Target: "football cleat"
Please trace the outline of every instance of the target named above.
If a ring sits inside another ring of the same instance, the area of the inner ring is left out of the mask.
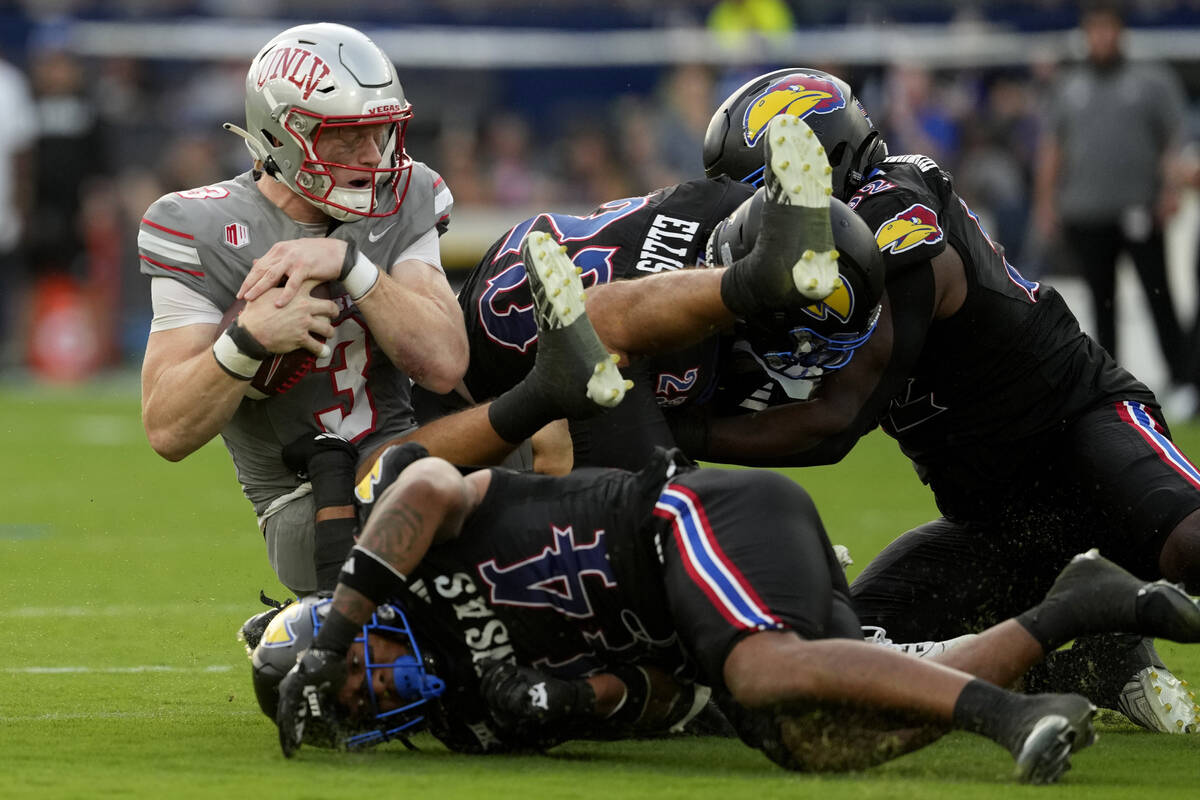
[[[1168,733],[1200,733],[1200,708],[1195,691],[1187,681],[1179,679],[1164,667],[1151,666],[1142,669],[1127,682],[1118,700],[1118,708],[1128,719],[1149,730]]]
[[[800,244],[806,248],[791,268],[793,281],[797,290],[806,298],[816,301],[823,300],[839,288],[838,252],[835,248],[829,209],[831,194],[831,168],[824,150],[815,134],[800,117],[781,113],[770,121],[764,141],[764,183],[767,205],[789,206],[795,209],[788,223],[801,226]]]
[[[543,370],[545,384],[568,419],[590,416],[602,408],[610,408],[619,404],[633,383],[623,377],[616,365],[619,358],[605,349],[585,313],[585,297],[579,270],[566,254],[566,250],[548,233],[537,231],[528,234],[522,245],[522,254],[532,295],[539,334],[535,369]],[[575,392],[576,384],[586,379],[586,392]]]
[[[1020,782],[1038,784],[1054,783],[1066,771],[1070,769],[1069,755],[1092,744],[1097,737],[1091,724],[1097,707],[1080,695],[1031,695],[1030,700],[1036,701],[1018,733],[1011,751],[1016,761],[1015,776]]]
[[[864,639],[869,643],[881,645],[905,654],[920,658],[936,657],[972,639],[976,638],[977,634],[966,634],[943,641],[929,641],[902,643],[895,642],[886,636],[886,630],[877,626],[863,626]]]

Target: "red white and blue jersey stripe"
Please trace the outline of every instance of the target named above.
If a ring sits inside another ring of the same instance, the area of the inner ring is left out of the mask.
[[[653,514],[669,521],[683,563],[690,577],[709,599],[713,606],[735,627],[752,630],[781,629],[787,626],[770,611],[722,549],[699,499],[689,488],[676,484],[669,484],[660,495]]]

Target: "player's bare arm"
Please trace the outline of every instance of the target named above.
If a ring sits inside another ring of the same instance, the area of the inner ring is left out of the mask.
[[[478,505],[490,482],[490,471],[482,470],[464,477],[448,462],[435,457],[427,457],[415,462],[381,495],[359,537],[354,550],[369,553],[371,558],[386,565],[399,576],[406,576],[415,569],[432,544],[453,539],[458,535],[467,516]],[[377,606],[360,592],[340,582],[334,594],[333,608],[357,624],[365,623]]]
[[[148,339],[142,370],[142,390],[141,403],[143,426],[150,444],[159,455],[170,461],[178,461],[197,449],[218,433],[231,417],[244,396],[245,383],[233,377],[219,366],[211,352],[212,341],[217,335],[217,325],[198,324],[151,333]]]
[[[213,355],[213,342],[219,332],[216,325],[196,324],[149,334],[142,372],[142,412],[144,429],[154,450],[168,460],[178,461],[208,442],[228,423],[244,396],[247,384],[222,368]],[[280,289],[274,290],[249,303],[238,316],[238,324],[266,350],[282,354],[302,346],[318,355],[323,345],[313,334],[329,337],[333,333],[331,318],[338,313],[336,303],[303,293],[281,309],[274,304]]]
[[[451,392],[465,374],[469,356],[469,345],[461,309],[443,272],[422,261],[409,259],[394,264],[389,274],[381,274],[375,288],[356,302],[365,317],[373,336],[390,359],[418,384],[438,393]]]
[[[877,327],[870,340],[859,349],[854,360],[844,368],[823,378],[814,399],[776,406],[751,414],[710,418],[704,458],[753,465],[785,459],[790,463],[803,456],[811,459],[811,463],[834,463],[844,456],[858,439],[869,430],[875,419],[898,389],[898,371],[892,370],[894,333],[890,299],[885,294]]]

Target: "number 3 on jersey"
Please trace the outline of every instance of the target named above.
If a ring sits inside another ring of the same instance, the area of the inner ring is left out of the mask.
[[[368,333],[362,323],[354,316],[348,316],[335,325],[330,357],[318,359],[312,373],[327,372],[332,385],[332,395],[338,400],[327,408],[314,411],[314,417],[323,430],[339,434],[353,443],[375,429],[375,406],[367,384],[367,369],[369,364]]]

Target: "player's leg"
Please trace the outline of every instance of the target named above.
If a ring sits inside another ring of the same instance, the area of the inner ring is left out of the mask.
[[[1171,440],[1170,432],[1157,407],[1141,402],[1123,401],[1095,409],[1074,422],[1068,430],[1071,473],[1085,490],[1084,500],[1104,524],[1089,526],[1087,546],[1096,546],[1107,557],[1145,579],[1162,578],[1181,583],[1191,592],[1200,593],[1200,472]],[[1150,641],[1132,637],[1107,637],[1098,641],[1082,641],[1048,660],[1049,675],[1031,674],[1033,685],[1082,689],[1099,705],[1119,710],[1141,726],[1160,731],[1200,731],[1193,712],[1192,689],[1170,672]]]
[[[1058,572],[1080,548],[1064,546],[1060,552],[1048,553],[1046,548],[1059,544],[1054,537],[1044,536],[1044,528],[1035,528],[1041,541],[1028,541],[1018,536],[1008,537],[992,527],[957,523],[941,517],[898,536],[862,570],[850,587],[855,609],[864,625],[881,627],[895,641],[945,640],[970,632],[977,632],[1009,618],[1038,602],[1053,582]],[[1014,569],[1018,570],[1022,580],[1013,581]]]
[[[523,255],[530,281],[539,333],[534,367],[516,385],[491,402],[439,418],[396,440],[417,442],[425,446],[430,453],[456,464],[497,464],[522,443],[554,420],[591,417],[619,404],[630,385],[617,368],[615,359],[598,339],[586,312],[584,293],[576,267],[548,234],[532,231],[523,242]],[[379,447],[365,463],[369,464],[394,441]]]
[[[719,270],[686,270],[600,285],[589,290],[589,308],[598,333],[607,346],[624,356],[669,351],[692,344],[734,323],[737,318],[805,306],[829,296],[840,281],[830,213],[830,166],[817,138],[801,119],[783,114],[771,121],[765,153],[765,191],[755,196],[719,225],[717,231],[730,227],[723,238],[715,230],[709,241],[709,266],[724,265]],[[738,251],[722,252],[719,242],[737,242]]]
[[[801,307],[828,297],[838,286],[838,258],[830,216],[831,172],[827,157],[816,136],[800,118],[784,114],[771,119],[764,137],[764,200],[753,249],[730,264],[723,277],[721,291],[723,303],[739,317],[750,317],[790,307]],[[714,263],[725,263],[727,254],[710,254]]]
[[[666,486],[654,512],[668,525],[662,537],[668,598],[681,639],[699,662],[706,680],[729,692],[737,705],[771,715],[807,715],[814,707],[883,710],[898,715],[878,727],[880,735],[896,729],[901,718],[908,728],[954,725],[986,735],[1007,746],[1018,760],[1023,780],[1052,780],[1064,769],[1070,749],[1090,742],[1092,705],[1081,696],[1020,697],[957,670],[863,642],[860,638],[826,639],[830,632],[842,633],[834,618],[834,588],[838,582],[824,553],[830,547],[811,499],[794,483],[776,474],[757,471],[729,472],[703,470],[683,475]],[[844,760],[788,764],[806,768],[847,768],[929,742],[932,732],[893,737],[891,746],[858,752],[848,743]],[[1018,630],[1005,630],[994,635],[1024,642],[1032,657],[1040,654],[1036,642]]]

